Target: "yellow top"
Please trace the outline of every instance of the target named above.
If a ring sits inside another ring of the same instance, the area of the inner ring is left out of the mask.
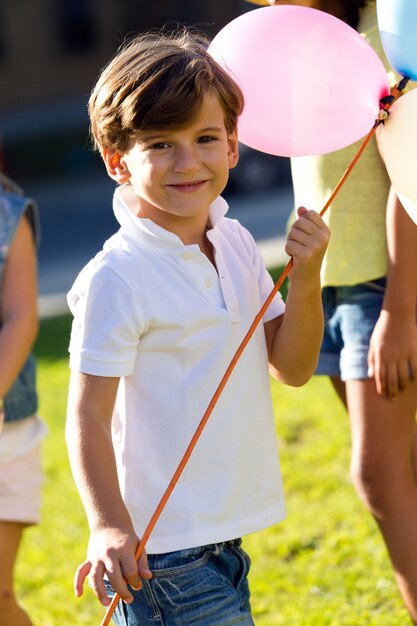
[[[331,238],[322,268],[322,286],[353,285],[385,276],[387,271],[387,252],[385,219],[387,198],[390,185],[390,181],[378,151],[374,137],[364,151],[349,177],[323,218],[331,229]],[[328,154],[319,156],[293,157],[291,161],[295,200],[295,206],[302,206],[320,211],[323,207],[359,148],[362,140],[350,146]],[[394,85],[400,78],[391,68],[382,48],[377,21],[375,2],[370,2],[362,11],[358,30],[380,57],[387,69],[390,84]]]

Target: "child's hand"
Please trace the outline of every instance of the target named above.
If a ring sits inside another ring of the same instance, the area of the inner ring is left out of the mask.
[[[293,258],[293,267],[289,275],[292,283],[311,279],[312,277],[319,276],[321,264],[327,247],[330,236],[330,230],[317,212],[300,207],[297,211],[299,217],[292,226],[288,236],[285,248],[287,254]]]
[[[115,592],[121,597],[124,602],[129,603],[133,601],[133,597],[127,585],[138,591],[142,586],[142,578],[149,579],[153,576],[148,567],[147,556],[144,550],[137,563],[134,555],[139,541],[135,534],[126,532],[118,528],[105,528],[91,535],[89,545],[87,559],[78,567],[74,579],[74,590],[77,597],[82,596],[84,580],[88,577],[94,593],[104,607],[111,603],[103,581],[105,573]]]
[[[417,379],[417,329],[414,311],[409,316],[400,316],[383,309],[377,322],[371,337],[368,358],[368,375],[374,378],[378,395],[394,398]]]

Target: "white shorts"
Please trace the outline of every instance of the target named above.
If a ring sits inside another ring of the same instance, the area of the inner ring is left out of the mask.
[[[0,434],[0,521],[19,522],[25,524],[35,524],[39,522],[41,497],[41,490],[43,477],[41,462],[41,442],[47,431],[46,425],[36,416],[34,416],[17,422],[5,423]]]

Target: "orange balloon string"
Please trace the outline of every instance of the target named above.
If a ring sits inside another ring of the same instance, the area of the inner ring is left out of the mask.
[[[136,561],[138,561],[153,530],[170,496],[181,476],[215,406],[240,357],[275,296],[283,284],[293,265],[292,257],[283,270],[273,288],[252,323],[232,358],[216,390],[173,476],[147,526],[138,545],[135,555]],[[385,116],[380,116],[375,122],[373,126],[365,138],[351,162],[340,179],[320,213],[320,217],[326,212],[347,179],[380,124],[384,122]],[[119,595],[115,594],[100,626],[108,626],[115,609],[120,599]],[[399,96],[404,87],[400,88],[401,82],[392,89],[392,98],[382,106],[381,111],[388,111],[393,103]]]

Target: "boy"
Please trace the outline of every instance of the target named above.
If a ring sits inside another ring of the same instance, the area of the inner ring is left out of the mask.
[[[118,624],[214,625],[252,624],[247,577],[249,562],[238,538],[282,520],[284,511],[269,384],[268,361],[276,378],[291,385],[302,385],[314,371],[323,330],[319,271],[330,233],[317,213],[301,208],[285,248],[294,260],[286,309],[279,295],[275,298],[236,367],[187,466],[147,544],[147,551],[136,564],[134,555],[139,539],[187,446],[233,354],[273,285],[250,234],[235,221],[224,218],[228,205],[219,197],[238,158],[237,120],[244,103],[239,87],[207,54],[207,41],[185,30],[173,35],[144,34],[122,49],[102,73],[91,96],[89,106],[92,134],[110,175],[120,186],[115,192],[114,209],[121,228],[79,275],[68,297],[74,319],[70,349],[71,377],[67,425],[67,440],[73,472],[86,510],[91,532],[87,559],[76,572],[75,587],[78,596],[88,573],[94,593],[105,607],[113,590],[123,598],[115,614]]]

